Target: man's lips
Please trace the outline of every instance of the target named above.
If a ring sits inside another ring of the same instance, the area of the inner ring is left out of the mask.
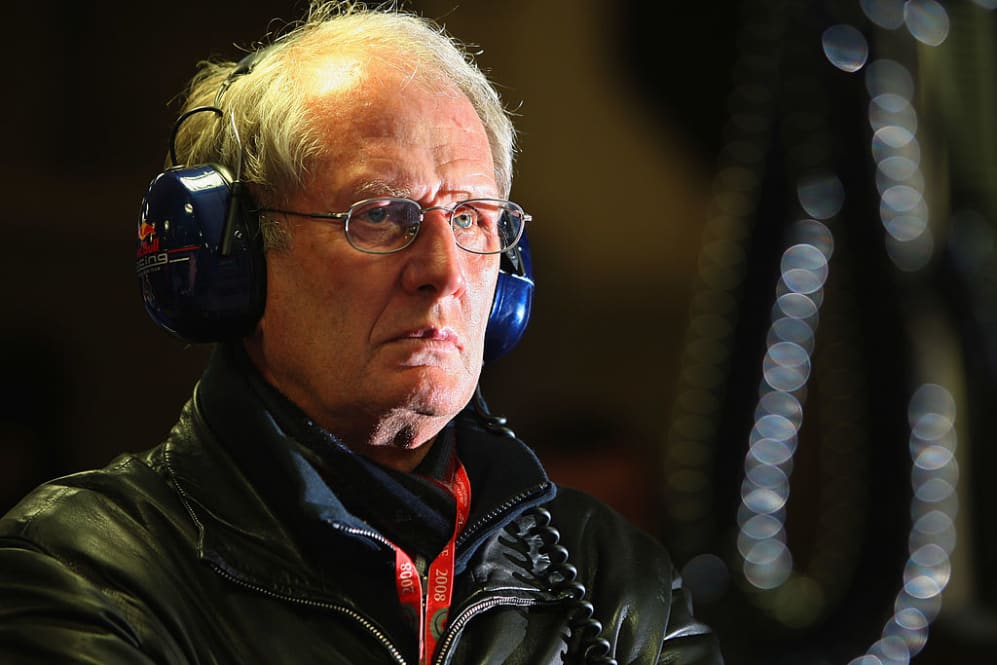
[[[457,333],[449,327],[444,327],[440,328],[431,326],[429,327],[423,327],[406,331],[394,338],[397,341],[405,341],[409,340],[420,341],[432,344],[447,345],[455,347],[459,350],[463,350],[463,346]]]

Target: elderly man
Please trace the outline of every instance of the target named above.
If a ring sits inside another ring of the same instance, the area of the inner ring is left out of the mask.
[[[510,280],[528,278],[527,257],[519,246],[528,214],[509,200],[513,131],[494,89],[438,26],[403,12],[317,4],[299,27],[240,63],[207,64],[194,80],[170,146],[175,162],[149,189],[139,225],[138,271],[148,309],[158,323],[184,339],[219,342],[208,368],[166,442],[146,453],[122,456],[106,468],[53,481],[35,491],[0,522],[0,660],[4,663],[352,663],[721,663],[711,631],[695,621],[678,577],[661,546],[589,496],[552,485],[532,452],[491,416],[475,393],[483,358],[503,352],[522,333],[524,300],[510,325],[493,303]]]

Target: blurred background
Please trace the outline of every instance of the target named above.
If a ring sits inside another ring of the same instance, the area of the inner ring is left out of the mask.
[[[405,6],[441,21],[464,42],[481,45],[479,58],[517,114],[521,149],[512,196],[535,216],[529,230],[538,286],[531,328],[514,353],[486,368],[483,385],[490,403],[547,462],[555,479],[597,494],[667,544],[695,593],[697,613],[718,631],[728,664],[885,665],[994,662],[997,652],[997,496],[997,424],[989,411],[997,405],[997,0],[752,0],[677,4],[632,0],[414,0]],[[237,57],[256,40],[302,14],[301,2],[15,2],[5,9],[9,57],[5,83],[2,227],[9,251],[2,262],[5,309],[0,330],[4,393],[0,408],[0,513],[44,478],[107,463],[116,453],[151,448],[165,435],[200,374],[209,349],[184,346],[155,329],[141,308],[133,267],[134,226],[144,188],[162,166],[179,93],[204,56]]]

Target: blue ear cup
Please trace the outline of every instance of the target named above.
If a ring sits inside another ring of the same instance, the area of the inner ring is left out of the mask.
[[[532,267],[532,258],[525,231],[517,246],[502,255],[496,290],[485,334],[484,351],[484,362],[489,363],[508,353],[520,340],[525,332],[530,317],[535,286]]]
[[[266,277],[262,243],[255,217],[243,197],[233,194],[233,180],[222,166],[208,165],[171,168],[156,176],[147,190],[139,216],[136,258],[136,272],[146,311],[159,326],[188,343],[214,342],[245,336],[253,331],[265,304]]]

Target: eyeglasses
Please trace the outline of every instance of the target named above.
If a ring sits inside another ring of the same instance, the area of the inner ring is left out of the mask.
[[[515,247],[522,235],[525,223],[532,219],[518,204],[505,200],[484,198],[461,201],[449,206],[434,206],[423,208],[416,201],[404,198],[380,197],[360,201],[351,205],[347,211],[336,213],[305,213],[273,208],[262,208],[257,211],[299,216],[318,219],[343,221],[347,240],[356,250],[373,254],[389,254],[403,250],[415,241],[424,220],[425,214],[434,210],[440,210],[449,214],[448,221],[458,246],[467,251],[478,254],[497,254]]]

